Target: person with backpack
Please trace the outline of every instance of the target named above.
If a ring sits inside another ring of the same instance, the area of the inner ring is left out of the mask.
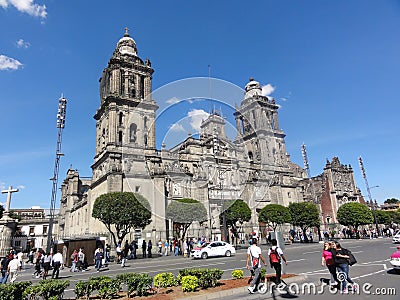
[[[260,259],[265,266],[266,262],[261,252],[261,248],[257,246],[258,240],[257,242],[257,238],[253,238],[252,241],[251,246],[248,248],[247,253],[246,264],[246,268],[250,270],[254,276],[251,284],[248,288],[249,292],[252,294],[256,291],[258,284],[260,280],[260,272],[261,266]]]
[[[283,260],[286,265],[288,264],[283,252],[281,248],[277,246],[277,240],[272,238],[271,242],[272,246],[269,250],[268,252],[269,260],[271,268],[274,268],[276,273],[276,280],[275,282],[278,287],[282,287],[281,276],[282,271],[281,260]]]
[[[349,250],[346,249],[341,247],[340,243],[336,242],[334,242],[332,252],[334,260],[337,270],[337,278],[340,283],[341,287],[341,291],[344,295],[348,293],[346,281],[350,283],[352,285],[353,291],[355,290],[357,286],[355,285],[353,280],[350,278],[349,273],[349,258],[350,260]]]
[[[78,259],[78,251],[75,249],[71,255],[70,260],[71,258],[72,265],[70,271],[71,272],[75,272],[76,270]]]

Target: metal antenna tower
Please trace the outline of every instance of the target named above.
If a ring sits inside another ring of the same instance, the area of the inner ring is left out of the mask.
[[[376,228],[377,232],[377,235],[379,235],[379,228],[375,211],[375,208],[373,204],[371,193],[370,189],[365,170],[362,158],[361,159],[361,155],[358,159],[361,172],[364,179],[368,195],[369,200],[371,204],[371,208],[373,215]]]
[[[52,237],[53,233],[53,229],[55,208],[56,201],[57,195],[58,179],[60,159],[64,154],[61,152],[62,138],[62,132],[64,128],[65,124],[66,112],[66,107],[67,101],[62,95],[59,101],[57,115],[57,121],[56,126],[58,129],[58,135],[57,142],[55,163],[53,176],[50,180],[53,182],[52,187],[51,201],[50,208],[50,219],[49,223],[47,243],[46,252],[50,252],[53,245]]]

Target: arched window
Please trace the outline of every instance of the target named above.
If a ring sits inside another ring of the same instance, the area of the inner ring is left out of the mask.
[[[122,131],[119,131],[118,136],[118,143],[121,144],[122,144],[123,135]]]
[[[137,125],[134,123],[133,122],[130,126],[130,142],[136,142],[137,138]]]
[[[119,125],[121,126],[123,123],[123,114],[121,111],[119,114]]]
[[[253,155],[252,151],[249,151],[248,154],[250,163],[253,163],[254,161]]]

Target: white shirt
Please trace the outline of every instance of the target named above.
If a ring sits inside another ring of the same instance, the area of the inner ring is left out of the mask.
[[[17,271],[20,266],[20,262],[18,258],[14,258],[14,259],[10,261],[8,265],[8,269],[12,272],[13,272]]]
[[[248,256],[249,254],[251,259],[254,258],[260,258],[261,251],[261,248],[256,245],[252,245],[248,248],[247,252]],[[260,265],[260,259],[259,259],[258,264],[258,268]],[[252,265],[252,261],[250,261],[251,266]]]
[[[61,262],[59,263],[63,264],[63,258],[61,253],[57,252],[57,253],[53,255],[53,261],[56,262]]]
[[[273,250],[277,249],[276,250],[276,251],[280,257],[283,255],[283,252],[281,248],[277,246],[272,246],[268,251],[268,255],[269,257],[271,253],[271,249],[272,249]]]

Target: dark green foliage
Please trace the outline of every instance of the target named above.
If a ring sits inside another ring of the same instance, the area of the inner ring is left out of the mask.
[[[236,227],[237,229],[238,222],[242,224],[244,223],[242,222],[248,222],[251,218],[251,210],[248,205],[247,203],[240,199],[236,199],[236,200],[225,201],[223,204],[223,208],[222,209],[225,213],[226,223],[232,227],[234,232],[237,232]],[[220,222],[222,225],[223,219],[223,214],[220,214],[219,219],[220,217]]]
[[[153,280],[152,276],[151,278],[148,274],[128,273],[124,273],[126,274],[121,274],[117,275],[117,279],[121,282],[125,284],[126,284],[127,289],[127,293],[128,299],[135,292],[136,297],[137,296],[141,296],[146,295],[148,294],[148,290],[152,287]]]
[[[186,198],[178,200],[174,200],[167,206],[166,211],[166,218],[172,220],[174,223],[182,225],[183,229],[182,239],[184,239],[187,230],[193,222],[197,221],[201,223],[207,220],[207,211],[204,205],[198,201],[193,199]]]
[[[277,204],[270,204],[263,207],[259,213],[259,219],[258,217],[259,222],[264,222],[272,226],[275,232],[278,225],[286,224],[284,223],[290,223],[292,220],[290,212],[288,208],[284,206]]]
[[[144,197],[139,194],[128,192],[114,192],[101,195],[96,199],[93,207],[92,216],[93,217],[100,220],[106,227],[111,234],[116,245],[117,240],[123,240],[125,236],[129,233],[132,228],[143,228],[151,223],[151,208],[149,202]],[[115,234],[112,229],[114,227],[116,231]]]
[[[206,288],[215,287],[220,279],[221,279],[223,272],[222,270],[216,269],[194,268],[190,268],[192,269],[187,269],[179,270],[179,273],[177,278],[179,283],[181,283],[182,277],[187,276],[194,276],[198,278],[199,282],[199,286],[202,288]]]
[[[290,203],[288,208],[291,216],[292,221],[291,221],[294,226],[298,226],[305,232],[306,229],[312,227],[318,227],[320,224],[319,212],[317,206],[310,202],[302,202],[298,203]]]
[[[16,282],[12,284],[0,284],[0,299],[2,300],[6,300],[23,299],[23,293],[25,289],[29,287],[32,283],[29,281],[25,282]]]
[[[377,221],[378,224],[383,224],[388,226],[392,225],[393,221],[393,219],[389,211],[376,210],[375,213],[375,214]]]
[[[385,204],[393,204],[400,203],[400,200],[395,198],[391,198],[389,199],[389,198],[384,201]]]
[[[118,293],[121,289],[121,283],[119,279],[105,278],[98,282],[98,286],[97,290],[99,295],[100,295],[101,299],[113,299]]]
[[[23,293],[24,297],[28,299],[36,299],[40,296],[43,300],[62,299],[63,295],[65,289],[69,286],[69,281],[65,280],[56,280],[50,279],[52,280],[45,280],[41,281],[36,285],[27,287]],[[23,299],[21,298],[14,298],[17,299]]]
[[[340,224],[347,226],[353,226],[355,230],[361,225],[365,225],[374,223],[373,215],[370,209],[364,204],[356,202],[351,202],[342,205],[338,210],[337,214],[337,218]]]

